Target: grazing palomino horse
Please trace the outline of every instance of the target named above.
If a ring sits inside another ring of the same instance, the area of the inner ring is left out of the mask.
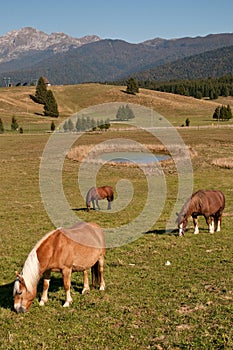
[[[95,201],[98,208],[100,211],[99,203],[98,205],[98,200],[101,200],[106,198],[108,202],[108,210],[111,209],[111,202],[112,202],[114,198],[114,194],[113,189],[111,186],[105,186],[101,187],[94,187],[90,188],[86,196],[86,201],[87,211],[90,211],[91,203],[92,202],[93,209],[95,210]]]
[[[16,272],[17,277],[15,282],[13,291],[14,301],[14,309],[18,312],[26,312],[30,306],[37,293],[37,286],[40,279],[43,275],[44,280],[43,285],[43,290],[40,305],[44,305],[48,300],[48,293],[51,271],[57,271],[62,272],[65,291],[66,291],[66,300],[63,306],[67,307],[73,302],[70,293],[70,280],[72,271],[83,271],[84,275],[84,286],[82,293],[90,290],[88,278],[88,269],[92,269],[92,282],[96,281],[100,286],[100,290],[105,290],[105,284],[103,275],[105,250],[105,238],[102,230],[97,224],[91,223],[77,223],[69,229],[59,228],[50,232],[39,241],[29,254],[24,264],[23,269],[21,274]]]
[[[215,230],[220,232],[221,225],[222,215],[225,205],[225,199],[224,195],[221,191],[213,190],[200,190],[194,193],[193,193],[191,197],[186,201],[178,215],[178,219],[177,220],[179,232],[179,236],[183,235],[186,228],[189,216],[192,216],[194,225],[194,235],[199,233],[198,225],[198,221],[197,216],[203,215],[209,228],[209,233],[214,233]]]

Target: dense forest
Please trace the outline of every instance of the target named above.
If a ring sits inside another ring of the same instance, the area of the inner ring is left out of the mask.
[[[210,99],[217,99],[220,95],[225,97],[229,96],[233,96],[233,75],[229,75],[218,78],[214,78],[191,80],[178,80],[167,82],[160,82],[147,80],[143,81],[138,81],[139,87],[159,91],[166,92],[188,96],[190,96],[201,99],[201,98],[206,97]]]

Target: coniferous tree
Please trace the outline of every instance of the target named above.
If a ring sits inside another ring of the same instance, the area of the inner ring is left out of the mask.
[[[19,126],[15,117],[13,115],[11,125],[11,130],[15,131],[16,130],[17,130]]]
[[[36,87],[35,100],[37,103],[44,104],[46,103],[47,90],[47,86],[43,77],[40,77],[39,79]]]
[[[56,127],[54,121],[52,121],[50,129],[52,130],[50,131],[54,131]]]
[[[69,129],[67,119],[63,125],[63,129],[66,133]]]
[[[135,79],[131,77],[127,82],[127,90],[126,88],[127,93],[131,94],[135,94],[134,95],[139,92],[138,84],[136,80]]]
[[[45,116],[58,117],[59,115],[57,103],[54,96],[52,91],[50,90],[48,90],[46,96],[44,107],[44,114]]]
[[[68,129],[69,131],[73,131],[74,127],[74,125],[71,119],[69,119],[68,122]]]
[[[3,134],[4,132],[4,128],[3,123],[0,117],[0,134]]]

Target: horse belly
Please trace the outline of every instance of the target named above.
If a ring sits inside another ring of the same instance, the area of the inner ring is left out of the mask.
[[[72,271],[83,271],[90,268],[96,263],[98,259],[101,254],[102,249],[96,249],[88,247],[83,247],[85,248],[84,251],[81,252],[81,251],[76,254],[75,255],[73,261],[72,267]]]

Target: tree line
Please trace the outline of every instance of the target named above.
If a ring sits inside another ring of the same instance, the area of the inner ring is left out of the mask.
[[[70,118],[63,123],[63,131],[68,132],[76,131],[78,132],[91,131],[102,130],[106,130],[110,128],[110,119],[106,119],[105,122],[103,119],[97,120],[93,119],[88,116],[87,117],[81,116],[83,117],[78,117],[75,122]]]
[[[158,91],[165,92],[187,96],[191,96],[198,99],[204,98],[208,98],[212,100],[216,99],[220,96],[226,97],[233,96],[233,75],[230,75],[219,78],[214,78],[191,80],[180,80],[165,82],[152,81],[150,80],[138,81],[139,87]]]

